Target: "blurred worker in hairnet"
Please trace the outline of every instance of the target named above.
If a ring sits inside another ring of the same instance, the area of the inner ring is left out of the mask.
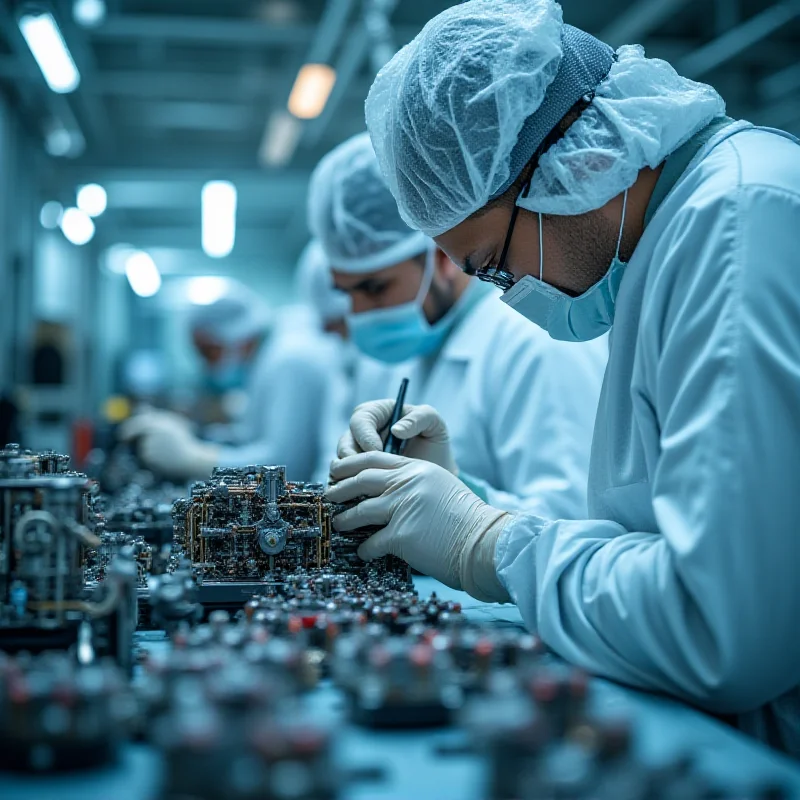
[[[148,466],[173,479],[187,480],[207,478],[215,467],[232,467],[256,464],[285,464],[291,480],[310,481],[320,455],[320,424],[333,364],[327,340],[321,333],[322,320],[310,306],[311,296],[306,304],[281,309],[270,334],[270,311],[259,297],[241,285],[230,281],[223,293],[210,304],[194,306],[189,317],[193,341],[203,360],[211,382],[221,390],[243,385],[247,404],[227,443],[205,441],[195,435],[188,420],[170,412],[158,411],[141,414],[122,426],[122,438],[137,439],[139,454]]]
[[[346,321],[354,344],[364,353],[382,364],[360,370],[356,385],[357,400],[373,400],[360,405],[339,448],[340,457],[383,445],[379,433],[388,425],[402,376],[410,377],[408,401],[426,404],[411,410],[404,423],[405,429],[423,434],[423,452],[482,496],[502,508],[523,508],[552,516],[586,514],[585,498],[591,436],[607,354],[605,340],[574,348],[552,339],[494,300],[495,289],[463,274],[426,235],[408,228],[381,174],[367,133],[341,144],[321,161],[312,177],[309,194],[309,223],[331,262],[335,285],[352,300],[352,310]],[[407,452],[413,456],[416,443]]]
[[[725,103],[712,87],[683,78],[667,62],[647,58],[638,46],[610,47],[562,21],[561,7],[551,0],[470,0],[439,15],[379,73],[366,102],[367,124],[384,173],[406,222],[433,237],[457,264],[504,289],[503,302],[559,340],[588,341],[613,327],[609,361],[594,434],[587,519],[508,513],[487,505],[436,464],[367,452],[333,466],[335,501],[371,496],[337,521],[344,530],[370,523],[384,527],[361,548],[366,559],[388,552],[480,598],[516,602],[525,620],[553,649],[582,667],[637,686],[672,693],[710,710],[739,714],[743,728],[800,755],[800,639],[796,632],[800,595],[799,476],[800,472],[800,287],[796,241],[800,222],[800,146],[792,136],[725,117]]]

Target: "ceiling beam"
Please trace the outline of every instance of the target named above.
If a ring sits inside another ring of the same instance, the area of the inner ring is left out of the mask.
[[[660,27],[663,23],[689,3],[691,0],[644,0],[629,5],[629,9],[616,18],[611,24],[601,31],[598,38],[614,47],[624,44],[639,43]]]
[[[796,63],[767,77],[760,81],[757,88],[759,96],[767,101],[773,101],[800,89],[800,63]]]
[[[318,144],[325,133],[328,126],[334,118],[340,104],[346,95],[353,81],[367,57],[369,45],[369,40],[364,26],[361,22],[349,35],[335,66],[337,79],[324,110],[320,116],[306,125],[301,142],[303,146],[312,147]]]
[[[112,41],[131,40],[135,41],[150,40],[166,40],[234,47],[249,46],[292,46],[308,45],[314,37],[315,27],[310,25],[289,24],[285,25],[268,24],[257,19],[236,19],[193,16],[139,15],[122,14],[108,17],[104,23],[90,31],[92,38]]]
[[[681,74],[691,78],[699,78],[727,63],[748,48],[761,41],[793,20],[800,15],[800,0],[785,0],[774,5],[720,36],[679,61],[676,68]]]
[[[328,0],[319,23],[312,43],[307,56],[307,63],[330,63],[333,57],[344,32],[354,4],[353,0]]]

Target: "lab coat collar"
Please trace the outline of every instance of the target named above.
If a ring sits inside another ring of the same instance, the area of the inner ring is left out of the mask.
[[[439,353],[438,358],[450,361],[469,361],[477,355],[481,339],[481,327],[480,320],[483,315],[492,312],[486,308],[488,303],[497,302],[500,293],[492,285],[473,279],[454,310],[459,314],[459,318],[451,330]]]

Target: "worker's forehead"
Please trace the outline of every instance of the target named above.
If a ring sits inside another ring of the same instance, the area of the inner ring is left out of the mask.
[[[414,260],[408,260],[374,271],[354,273],[339,271],[332,267],[332,274],[335,285],[339,287],[352,287],[374,281],[376,282],[394,279],[402,276],[409,271],[414,269],[418,269],[418,262]]]
[[[495,246],[504,236],[510,220],[511,210],[503,206],[497,206],[465,220],[453,228],[435,237],[435,242],[459,267],[464,268],[466,257],[485,254],[486,250]]]

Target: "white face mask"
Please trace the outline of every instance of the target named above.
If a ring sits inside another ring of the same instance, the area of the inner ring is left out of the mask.
[[[522,278],[500,298],[518,312],[547,331],[552,338],[565,341],[585,341],[599,337],[610,329],[614,320],[615,302],[627,263],[620,260],[619,253],[623,230],[628,194],[626,189],[623,198],[623,208],[615,256],[603,278],[577,297],[572,297],[543,281],[542,216],[539,212],[540,275],[538,279],[529,275]]]

